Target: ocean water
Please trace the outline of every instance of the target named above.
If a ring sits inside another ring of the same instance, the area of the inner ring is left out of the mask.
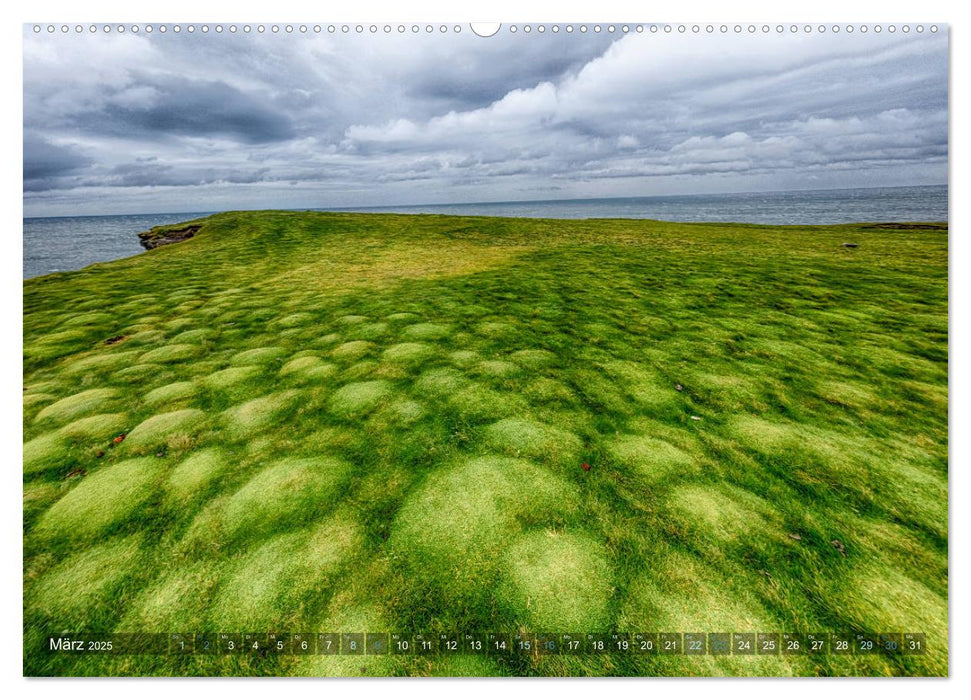
[[[948,221],[948,190],[946,186],[871,188],[757,193],[536,201],[327,209],[333,211],[421,213],[577,219],[582,218],[632,218],[690,222],[729,222],[771,224],[829,224],[863,222],[920,221]],[[212,212],[187,212],[183,213],[106,216],[27,218],[23,220],[23,277],[29,278],[60,271],[80,269],[91,264],[130,256],[143,252],[136,235],[154,226],[194,219]]]
[[[703,195],[690,195],[461,204],[350,208],[345,211],[453,214],[574,219],[583,218],[631,218],[686,222],[729,222],[779,225],[794,224],[831,224],[865,222],[918,221],[948,221],[948,186],[922,186],[916,187],[873,188]]]
[[[77,270],[92,264],[131,256],[145,251],[136,235],[155,226],[181,222],[205,216],[215,212],[158,214],[32,218],[23,219],[23,275],[25,279],[61,271]]]

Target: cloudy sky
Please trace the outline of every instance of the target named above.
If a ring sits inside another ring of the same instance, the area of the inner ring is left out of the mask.
[[[262,208],[317,208],[930,184],[947,182],[947,40],[944,33],[791,34],[745,35],[507,33],[484,40],[468,32],[426,35],[233,34],[34,34],[27,26],[24,37],[24,216],[203,211]]]

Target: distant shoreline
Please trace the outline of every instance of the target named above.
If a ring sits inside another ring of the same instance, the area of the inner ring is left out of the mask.
[[[408,209],[467,208],[539,205],[563,205],[571,203],[617,203],[629,201],[674,200],[706,198],[745,198],[762,196],[795,195],[804,195],[828,193],[864,193],[880,191],[929,189],[949,189],[949,183],[940,184],[881,187],[837,188],[753,191],[717,193],[660,194],[614,197],[590,197],[528,200],[497,200],[473,202],[372,205],[334,206],[315,207],[309,206],[287,207],[261,207],[250,209],[231,207],[201,212],[190,212],[195,215],[214,214],[224,211],[315,211],[356,212],[385,211]],[[119,216],[171,216],[187,213],[183,211],[65,215],[25,216],[23,221],[69,218],[97,218]]]
[[[273,209],[277,211],[328,211],[336,213],[423,214],[557,220],[601,219],[652,220],[676,223],[721,223],[741,225],[798,226],[852,224],[862,222],[940,222],[948,220],[948,186],[918,186],[912,187],[796,191],[711,195],[689,195],[470,204],[389,206],[367,208]],[[154,214],[25,218],[23,222],[23,277],[31,278],[57,271],[80,269],[90,264],[127,257],[143,251],[136,235],[158,226],[185,222],[218,213],[213,211]]]

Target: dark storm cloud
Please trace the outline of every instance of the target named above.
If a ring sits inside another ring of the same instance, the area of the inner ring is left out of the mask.
[[[89,132],[122,137],[150,138],[171,135],[198,137],[221,136],[248,144],[260,144],[286,140],[295,136],[290,116],[265,105],[255,98],[221,81],[188,80],[170,76],[133,75],[138,84],[138,93],[129,96],[126,91],[108,92],[107,102],[99,110],[74,114],[68,120],[69,126]]]
[[[88,157],[81,154],[72,148],[53,144],[43,138],[27,132],[24,136],[23,143],[23,177],[26,185],[30,182],[42,181],[49,182],[60,176],[73,174],[91,164],[92,160]]]
[[[202,168],[195,170],[178,169],[171,166],[135,163],[116,166],[105,175],[95,180],[90,184],[120,187],[159,187],[194,186],[217,183],[254,183],[264,181],[269,173],[269,168],[238,170],[230,170],[211,168]]]
[[[326,206],[514,199],[520,194],[580,197],[862,185],[944,183],[947,175],[947,38],[943,35],[789,35],[747,36],[504,34],[485,40],[465,34],[436,36],[156,35],[26,36],[24,44],[24,204],[32,214],[56,213],[61,208],[107,211],[150,205],[151,210]]]
[[[409,96],[421,100],[439,101],[443,109],[471,109],[488,106],[514,89],[527,89],[543,82],[559,80],[567,74],[579,70],[585,64],[603,53],[612,40],[606,36],[596,37],[590,41],[578,42],[567,36],[551,37],[542,41],[533,41],[531,37],[521,36],[505,46],[508,50],[466,54],[457,60],[442,60],[434,71],[415,75],[408,91]]]

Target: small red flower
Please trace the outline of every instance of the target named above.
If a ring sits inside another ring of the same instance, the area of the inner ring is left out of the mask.
[[[582,464],[582,469],[585,471],[589,471],[591,467],[590,466],[588,463],[584,462]]]
[[[126,436],[125,434],[121,434],[113,439],[113,443],[115,444],[119,444],[120,443],[124,440]]]

